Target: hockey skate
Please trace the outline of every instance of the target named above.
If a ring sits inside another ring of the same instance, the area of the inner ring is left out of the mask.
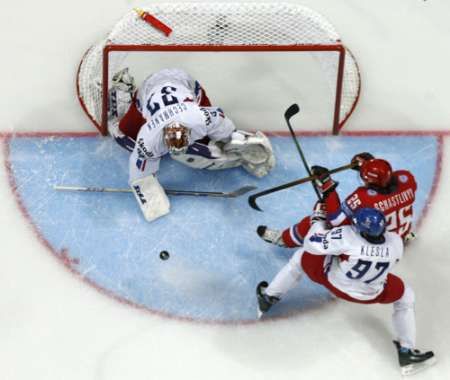
[[[403,240],[405,245],[410,244],[414,241],[417,237],[416,233],[411,231],[412,232],[410,232],[404,236]]]
[[[424,352],[424,353],[417,350],[406,349],[401,347],[399,341],[393,341],[396,347],[398,352],[399,362],[401,369],[401,373],[405,376],[414,374],[434,364],[436,360],[432,351]]]
[[[280,247],[286,247],[286,246],[282,238],[282,231],[269,229],[266,225],[261,225],[257,227],[257,233],[260,238],[269,243],[272,244],[276,245]]]
[[[257,296],[258,304],[258,308],[257,312],[258,318],[259,320],[265,312],[269,311],[272,306],[280,300],[279,298],[274,296],[270,296],[265,293],[266,288],[268,287],[268,283],[265,281],[261,281],[257,286],[256,292]]]

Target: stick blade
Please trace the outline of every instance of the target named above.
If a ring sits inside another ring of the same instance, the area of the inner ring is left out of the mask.
[[[232,198],[238,197],[258,188],[255,186],[244,186],[240,188],[227,194],[229,195],[228,196]]]
[[[257,197],[253,195],[248,197],[248,202],[250,206],[250,207],[258,211],[263,212],[263,210],[257,205],[256,200]]]
[[[300,111],[299,105],[295,103],[288,107],[288,108],[285,112],[284,116],[286,120],[290,120],[289,119]]]

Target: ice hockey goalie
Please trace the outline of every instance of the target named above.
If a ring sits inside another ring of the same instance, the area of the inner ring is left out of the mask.
[[[275,159],[269,139],[260,131],[253,133],[237,129],[232,120],[226,116],[221,108],[212,106],[202,86],[187,73],[179,69],[164,69],[147,77],[137,91],[132,77],[126,68],[114,75],[113,82],[109,95],[108,130],[118,144],[131,152],[129,164],[129,182],[146,220],[151,221],[170,212],[170,203],[156,176],[161,158],[168,153],[173,159],[193,168],[213,170],[225,169],[240,166],[256,177],[264,177],[275,166]]]

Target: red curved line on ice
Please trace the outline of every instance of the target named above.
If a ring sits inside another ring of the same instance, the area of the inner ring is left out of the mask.
[[[416,224],[416,230],[418,230],[422,224],[425,219],[426,215],[428,214],[429,210],[437,192],[438,185],[440,180],[442,171],[443,153],[444,135],[437,135],[437,150],[434,176],[431,189],[425,202],[425,205],[420,216],[419,217]]]
[[[275,317],[268,318],[260,320],[224,321],[195,319],[190,317],[186,317],[176,316],[165,312],[154,310],[119,296],[107,289],[101,287],[93,281],[81,274],[73,265],[76,264],[78,259],[70,257],[66,249],[63,249],[59,252],[53,248],[46,238],[43,236],[30,216],[17,189],[17,184],[11,168],[10,155],[10,140],[14,137],[88,137],[101,136],[97,132],[63,132],[59,133],[47,132],[22,132],[18,133],[0,133],[0,137],[3,141],[3,146],[5,157],[4,163],[8,179],[8,181],[21,213],[31,226],[34,233],[39,241],[51,252],[53,256],[73,274],[102,294],[107,296],[123,304],[148,313],[161,317],[169,318],[175,320],[200,324],[232,326],[243,325],[251,325],[257,323],[276,320],[284,320],[302,313],[297,312]],[[436,192],[441,175],[443,150],[443,138],[450,135],[450,131],[404,131],[400,132],[390,131],[364,132],[346,132],[341,134],[347,136],[403,136],[407,135],[412,136],[416,135],[423,136],[436,136],[438,139],[438,153],[436,159],[436,168],[431,191],[422,213],[418,221],[417,226],[419,227],[428,211],[432,200]],[[301,136],[327,136],[332,134],[325,132],[306,131],[295,133]],[[289,132],[279,132],[271,131],[266,134],[273,136],[290,136]]]
[[[219,325],[231,326],[242,325],[250,325],[259,322],[258,320],[226,321],[196,319],[189,317],[176,316],[165,312],[151,309],[143,305],[138,304],[120,296],[107,289],[100,286],[96,283],[83,275],[74,267],[78,259],[69,257],[67,249],[63,249],[59,252],[51,246],[51,245],[39,230],[29,214],[20,195],[12,170],[11,163],[9,159],[10,153],[10,149],[9,142],[12,137],[49,137],[53,136],[62,137],[76,137],[95,136],[99,134],[93,134],[61,133],[55,134],[27,133],[25,134],[0,134],[0,139],[3,139],[3,146],[5,157],[4,165],[7,173],[8,181],[21,213],[26,220],[30,225],[35,235],[42,245],[47,248],[56,259],[74,275],[101,293],[125,305],[130,306],[138,310],[144,311],[154,315],[180,321],[185,321],[198,324]],[[270,320],[279,319],[286,319],[294,315],[294,313],[270,319]]]

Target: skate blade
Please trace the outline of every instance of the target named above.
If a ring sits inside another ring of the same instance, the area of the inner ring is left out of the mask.
[[[257,318],[259,321],[262,317],[264,313],[258,308],[257,311]]]
[[[401,368],[401,372],[402,376],[408,376],[413,375],[435,364],[436,363],[436,359],[437,358],[433,357],[422,363],[415,363],[405,366]]]

